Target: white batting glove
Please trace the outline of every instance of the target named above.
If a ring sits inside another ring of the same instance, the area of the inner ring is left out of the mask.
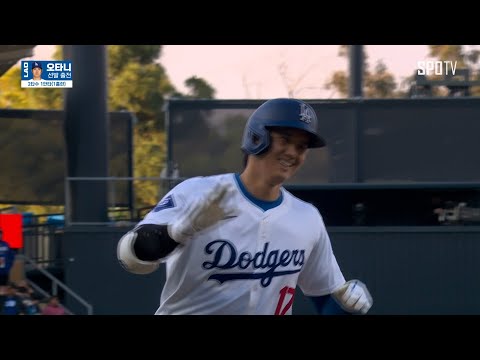
[[[358,280],[350,280],[343,285],[332,293],[333,297],[342,308],[346,311],[351,313],[362,314],[366,314],[371,307],[373,303],[372,297],[365,284]]]
[[[227,211],[224,206],[220,206],[221,201],[225,198],[227,194],[231,195],[234,188],[233,184],[229,183],[217,183],[205,194],[197,198],[189,205],[184,214],[172,223],[168,225],[168,231],[171,238],[176,241],[183,244],[194,236],[194,234],[203,230],[215,224],[219,221],[233,215],[231,211]]]

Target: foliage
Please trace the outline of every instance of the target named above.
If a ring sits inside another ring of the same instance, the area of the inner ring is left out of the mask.
[[[162,50],[162,45],[112,45],[108,47],[108,52],[109,74],[111,77],[115,77],[124,71],[126,66],[130,63],[136,63],[142,65],[148,65],[153,63],[160,58]]]
[[[140,132],[137,127],[134,136],[134,157],[136,160],[136,165],[134,168],[134,177],[159,177],[165,163],[166,157],[166,137],[165,132],[157,130],[152,130],[148,132]],[[162,188],[162,184],[158,181],[144,180],[136,180],[134,183],[136,202],[137,207],[143,207],[156,204],[164,192]]]
[[[365,98],[392,98],[405,96],[407,94],[399,90],[393,74],[389,72],[386,66],[381,59],[376,63],[373,71],[369,70],[368,56],[364,49],[363,56],[363,93]],[[349,74],[345,71],[335,71],[330,77],[325,84],[325,89],[332,90],[341,97],[346,98],[349,94]],[[340,45],[338,56],[343,57],[349,57],[349,47],[346,45]]]
[[[168,79],[163,68],[158,64],[153,64],[143,65],[133,62],[125,65],[124,70],[119,76],[110,79],[109,94],[109,108],[111,111],[120,110],[128,110],[134,112],[139,121],[137,125],[142,132],[149,131],[154,128],[159,129],[163,129],[164,119],[162,108],[164,101],[165,94],[169,94],[173,90],[173,86]]]
[[[21,109],[42,109],[57,110],[63,108],[63,89],[49,88],[41,88],[33,89],[20,87],[21,71],[19,65],[8,70],[0,79],[0,108]]]
[[[195,77],[197,76],[193,76],[185,80],[185,85],[190,91],[188,97],[192,98],[205,99],[213,99],[215,95],[215,90],[208,82],[201,78]]]
[[[365,96],[371,98],[384,98],[395,97],[395,92],[397,85],[393,75],[389,73],[387,67],[382,61],[378,61],[376,65],[374,70],[372,73],[368,73],[365,80],[366,90]]]

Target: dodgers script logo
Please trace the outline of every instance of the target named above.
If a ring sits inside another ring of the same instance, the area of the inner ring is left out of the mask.
[[[225,281],[252,279],[253,280],[259,279],[263,288],[269,286],[273,278],[279,276],[287,275],[299,272],[302,268],[305,261],[305,250],[301,250],[297,249],[293,250],[273,250],[269,251],[269,242],[265,243],[263,250],[253,254],[247,251],[239,253],[233,244],[227,240],[219,239],[211,242],[206,245],[205,250],[206,254],[213,255],[212,261],[206,261],[201,265],[206,270],[215,268],[224,270],[229,269],[245,269],[250,268],[253,270],[263,269],[266,271],[238,272],[228,272],[216,273],[209,276],[208,280],[216,280],[223,284]]]

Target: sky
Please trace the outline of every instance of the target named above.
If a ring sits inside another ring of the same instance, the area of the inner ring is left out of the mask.
[[[265,99],[277,97],[287,97],[290,89],[296,98],[311,99],[326,99],[338,97],[333,91],[324,89],[325,83],[334,71],[341,70],[348,71],[348,60],[338,56],[339,45],[164,45],[159,62],[164,66],[171,81],[178,90],[184,93],[188,92],[184,85],[184,81],[191,76],[203,77],[215,90],[217,99]],[[428,60],[428,45],[364,45],[371,68],[381,59],[399,83],[406,77],[411,75],[417,70],[417,61]],[[50,60],[55,45],[36,45],[32,59],[41,60]]]

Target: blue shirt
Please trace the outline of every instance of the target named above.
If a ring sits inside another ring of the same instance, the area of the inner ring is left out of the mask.
[[[10,248],[9,244],[3,240],[0,240],[0,274],[8,274],[13,264],[15,256],[15,252],[14,250]]]

